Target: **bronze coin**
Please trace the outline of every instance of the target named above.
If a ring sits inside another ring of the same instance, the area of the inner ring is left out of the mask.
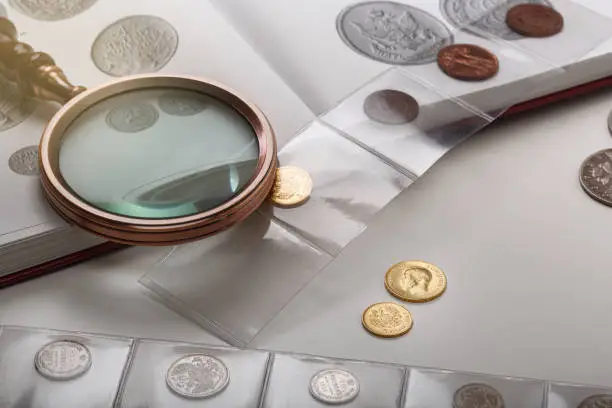
[[[551,7],[539,4],[520,4],[510,9],[506,16],[506,23],[512,30],[524,36],[531,37],[548,37],[556,34],[562,31],[564,24],[564,20],[561,14]]]
[[[499,69],[499,62],[496,56],[489,51],[481,47],[470,44],[456,44],[442,48],[438,55],[438,64],[442,71],[451,77],[462,80],[471,81],[486,80],[496,75]]]

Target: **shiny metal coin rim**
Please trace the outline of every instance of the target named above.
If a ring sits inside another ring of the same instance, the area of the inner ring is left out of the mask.
[[[420,106],[417,100],[411,95],[405,92],[393,89],[381,89],[371,93],[364,99],[363,106],[363,110],[366,116],[372,121],[386,125],[395,126],[401,125],[413,122],[419,116],[420,112]],[[390,121],[381,120],[380,117],[371,114],[372,110],[367,108],[368,104],[378,95],[389,93],[390,92],[400,94],[407,97],[408,103],[416,107],[414,114],[405,120],[396,122]]]
[[[179,48],[180,40],[179,32],[170,22],[159,16],[150,14],[132,14],[118,19],[108,24],[97,34],[90,47],[90,59],[99,71],[109,76],[117,78],[136,74],[140,74],[157,72],[164,68],[174,57]],[[172,48],[172,52],[165,58],[163,63],[156,66],[154,70],[148,70],[140,72],[124,74],[111,72],[111,70],[104,69],[98,62],[98,58],[96,58],[95,53],[96,46],[101,40],[101,38],[110,28],[123,22],[135,18],[146,18],[159,20],[164,24],[168,26],[176,39],[176,41]]]
[[[579,408],[591,408],[590,404],[593,402],[599,400],[597,399],[605,398],[609,400],[612,400],[612,394],[595,394],[589,396],[580,402],[580,404],[576,407]]]
[[[276,184],[276,180],[270,193],[270,199],[273,204],[281,208],[291,208],[300,206],[309,200],[312,193],[313,187],[313,183],[312,179],[310,175],[307,171],[302,168],[297,166],[288,165],[286,166],[280,166],[276,169],[277,173],[282,173],[282,169],[289,169],[294,170],[301,174],[305,176],[306,182],[306,189],[307,193],[304,193],[302,198],[300,200],[294,201],[289,202],[284,200],[279,201],[275,198]]]
[[[324,369],[319,371],[312,376],[309,385],[309,391],[312,397],[321,402],[330,405],[339,405],[348,403],[356,399],[360,391],[360,385],[359,381],[356,376],[348,371],[340,369],[333,368],[329,369]],[[335,400],[331,400],[327,399],[323,396],[316,393],[313,386],[315,380],[329,372],[340,372],[349,376],[355,380],[356,385],[356,389],[354,393],[344,397],[343,399]]]
[[[158,122],[159,118],[159,112],[157,108],[152,104],[147,102],[139,102],[138,105],[146,106],[149,111],[153,113],[153,118],[150,123],[148,123],[146,127],[142,127],[135,130],[126,130],[120,129],[112,123],[112,118],[113,112],[117,112],[116,111],[126,107],[126,104],[116,106],[109,110],[105,118],[107,126],[116,131],[122,133],[133,134],[141,132],[154,126]]]
[[[182,356],[172,362],[166,371],[166,384],[171,390],[179,396],[189,399],[200,399],[211,398],[223,392],[228,386],[230,382],[230,372],[228,368],[222,360],[212,355],[200,353],[190,353]],[[187,394],[176,388],[170,379],[170,373],[175,366],[182,362],[182,361],[196,356],[209,358],[217,363],[225,372],[225,380],[219,387],[204,394]]]
[[[453,395],[453,408],[471,408],[466,406],[466,407],[462,406],[463,404],[457,404],[458,394],[465,389],[469,387],[480,387],[489,389],[493,393],[498,395],[501,402],[501,406],[494,408],[505,408],[505,403],[503,397],[499,391],[490,385],[483,383],[476,382],[472,383],[465,384],[458,388]]]
[[[607,149],[603,149],[591,154],[587,158],[583,160],[579,170],[579,181],[582,188],[588,196],[589,196],[594,200],[602,204],[607,206],[612,207],[612,199],[608,200],[604,198],[600,197],[594,192],[590,190],[583,180],[584,169],[589,161],[595,156],[601,154],[605,152],[610,152],[612,155],[612,147]]]
[[[346,15],[356,7],[371,4],[378,4],[383,3],[390,4],[410,9],[414,9],[430,18],[432,22],[436,22],[440,27],[446,31],[446,40],[439,46],[442,48],[455,42],[455,38],[452,32],[443,21],[426,11],[417,7],[404,3],[385,0],[376,0],[372,1],[364,1],[357,3],[351,4],[347,6],[339,12],[336,18],[336,30],[338,35],[347,47],[363,57],[382,63],[390,65],[402,66],[421,65],[428,64],[436,61],[437,56],[437,52],[431,52],[432,55],[424,59],[417,59],[413,61],[394,62],[377,56],[365,53],[355,46],[343,29],[343,22]]]
[[[418,260],[410,260],[408,261],[401,261],[394,264],[385,272],[384,285],[388,292],[396,298],[411,303],[426,303],[437,299],[443,295],[446,291],[448,282],[446,275],[441,268],[429,262]],[[443,289],[429,297],[421,299],[414,299],[403,297],[400,293],[395,292],[393,288],[389,286],[388,282],[390,274],[398,267],[403,264],[412,264],[419,268],[427,269],[432,273],[439,273],[443,280]]]
[[[18,167],[15,165],[16,159],[15,161],[15,156],[27,150],[36,150],[38,159],[38,146],[36,145],[26,146],[21,148],[14,152],[9,156],[8,162],[8,166],[11,171],[20,176],[40,176],[40,170],[38,166],[38,160],[36,162],[36,172],[26,172],[20,171]]]
[[[88,372],[92,365],[92,356],[88,347],[78,341],[72,340],[56,340],[43,345],[37,352],[34,359],[34,364],[38,373],[44,377],[51,380],[71,380],[81,376]],[[88,358],[86,364],[71,374],[67,375],[61,374],[57,374],[50,370],[45,368],[42,364],[40,360],[42,352],[51,346],[63,343],[75,344],[84,349]]]
[[[370,305],[363,311],[362,316],[362,325],[368,332],[377,337],[386,338],[390,339],[400,337],[408,333],[412,328],[414,324],[414,320],[411,312],[407,308],[400,304],[393,302],[378,302]],[[388,304],[399,307],[407,312],[410,318],[410,325],[406,329],[402,331],[398,331],[392,334],[385,334],[377,332],[366,323],[366,316],[367,312],[376,306],[383,304]]]

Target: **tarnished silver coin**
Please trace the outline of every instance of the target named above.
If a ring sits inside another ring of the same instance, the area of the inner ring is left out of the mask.
[[[596,395],[592,395],[585,399],[579,404],[577,408],[612,408],[612,395],[608,394],[600,394]]]
[[[203,111],[206,107],[206,101],[203,95],[193,92],[177,91],[179,92],[169,92],[161,95],[158,102],[160,109],[167,114],[174,116],[190,116],[195,115]]]
[[[38,145],[33,145],[22,148],[15,152],[9,157],[8,164],[9,168],[14,172],[20,175],[33,176],[40,174],[38,162]]]
[[[551,6],[551,3],[547,0],[440,0],[440,8],[443,15],[447,21],[458,28],[479,36],[490,34],[506,40],[515,40],[525,38],[509,28],[506,22],[506,16],[508,11],[513,7],[519,4],[538,4]]]
[[[309,389],[312,396],[319,401],[328,404],[342,404],[347,403],[353,400],[357,397],[360,388],[358,379],[348,371],[336,369],[326,369],[315,374],[311,379]]]
[[[401,91],[387,89],[374,92],[366,97],[364,104],[364,113],[372,120],[383,124],[394,125],[398,125],[412,122],[419,115],[419,105],[415,98]]]
[[[95,4],[98,0],[9,0],[10,6],[28,17],[41,21],[56,21],[68,19],[82,13]]]
[[[159,117],[159,112],[153,105],[142,102],[136,102],[128,104],[120,105],[110,110],[106,117],[107,124],[112,128],[120,132],[127,133],[134,133],[142,131],[153,126],[157,121]]]
[[[368,1],[349,6],[339,13],[336,24],[338,33],[344,42],[352,49],[358,53],[377,61],[394,65],[412,65],[430,63],[435,61],[439,50],[453,43],[454,38],[451,32],[444,23],[432,15],[418,8],[405,4],[387,1]]]
[[[462,386],[455,392],[453,400],[453,408],[504,408],[504,402],[500,393],[495,389],[489,385],[477,383],[473,383]]]
[[[220,360],[214,357],[202,354],[194,354],[184,356],[174,362],[167,371],[166,380],[168,387],[179,395],[188,398],[202,398],[211,397],[223,391],[228,385],[230,378],[228,369]]]
[[[82,375],[91,367],[92,361],[90,352],[87,347],[82,344],[75,341],[55,341],[44,346],[38,351],[35,357],[35,367],[40,374],[50,379],[57,380],[70,380]]]
[[[0,132],[6,131],[20,124],[28,118],[34,111],[36,107],[36,101],[27,97],[21,92],[15,84],[0,76]]]
[[[581,166],[579,175],[581,186],[588,195],[594,199],[608,206],[612,206],[612,149],[606,149],[597,152],[585,159]]]
[[[170,23],[159,17],[147,15],[135,15],[118,20],[107,27],[96,37],[91,49],[91,56],[94,63],[101,71],[109,75],[118,77],[132,74],[149,73],[158,71],[166,65],[172,58],[177,50],[179,38],[176,30]]]

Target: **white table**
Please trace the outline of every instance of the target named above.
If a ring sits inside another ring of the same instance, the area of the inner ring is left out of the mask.
[[[612,228],[612,210],[586,197],[578,183],[578,169],[583,159],[597,150],[612,147],[612,140],[605,122],[612,105],[612,91],[524,115],[488,128],[447,155],[379,215],[375,222],[334,261],[255,339],[254,347],[462,370],[605,385],[612,385],[612,346],[612,322],[609,317],[612,309],[612,252],[609,245]],[[0,291],[0,323],[213,343],[221,342],[151,299],[136,280],[167,248],[134,248]],[[394,299],[383,289],[383,274],[392,263],[406,259],[423,259],[441,266],[448,275],[448,290],[442,298],[430,304],[408,305],[416,322],[410,334],[398,339],[388,340],[372,337],[361,328],[361,311],[371,303]]]

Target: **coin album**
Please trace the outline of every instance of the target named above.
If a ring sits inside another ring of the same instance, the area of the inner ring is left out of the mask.
[[[162,340],[131,338],[80,332],[70,332],[31,327],[0,326],[0,371],[2,382],[0,389],[0,408],[108,407],[112,408],[219,407],[230,406],[236,408],[324,407],[331,405],[371,408],[444,408],[469,407],[476,401],[489,400],[493,407],[518,408],[576,408],[589,398],[612,401],[612,389],[602,387],[415,367],[395,364],[332,358],[294,353],[255,350]]]

